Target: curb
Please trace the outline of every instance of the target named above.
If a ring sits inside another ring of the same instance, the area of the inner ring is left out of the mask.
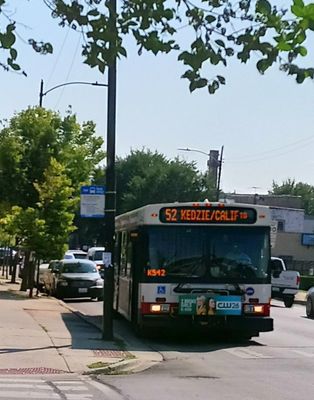
[[[304,300],[296,300],[295,299],[294,304],[303,305],[305,306],[306,305],[306,301]]]
[[[129,359],[124,359],[107,366],[100,368],[96,368],[92,370],[87,370],[82,373],[85,375],[94,375],[101,374],[110,375],[129,374],[141,372],[146,370],[159,363],[163,361],[161,354],[158,360],[141,360],[134,354],[130,351],[126,349],[120,349],[130,353],[135,358]],[[65,308],[90,325],[94,327],[101,332],[100,327],[85,315],[79,311],[69,306],[61,300],[57,300],[60,305]],[[117,334],[112,341],[116,339],[123,341],[125,343],[124,338]]]

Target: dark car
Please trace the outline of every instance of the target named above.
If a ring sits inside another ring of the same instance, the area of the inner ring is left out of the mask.
[[[51,294],[61,299],[66,298],[77,298],[88,297],[94,299],[103,300],[103,281],[94,262],[88,260],[78,259],[73,260],[63,260],[57,263],[55,268],[50,269],[44,277],[44,282],[46,290]]]

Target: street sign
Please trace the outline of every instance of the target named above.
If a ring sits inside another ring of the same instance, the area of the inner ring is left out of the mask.
[[[104,218],[105,198],[105,186],[100,186],[94,185],[92,186],[82,186],[80,192],[81,196],[80,197],[81,202],[80,203],[80,213],[81,217],[86,218]]]

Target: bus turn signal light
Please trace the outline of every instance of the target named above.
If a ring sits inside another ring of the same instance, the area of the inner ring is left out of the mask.
[[[168,304],[151,304],[150,307],[150,311],[153,313],[169,313],[170,309],[170,305]]]
[[[270,312],[270,305],[268,304],[245,304],[244,307],[244,312],[245,314],[258,315],[265,316],[269,316]]]

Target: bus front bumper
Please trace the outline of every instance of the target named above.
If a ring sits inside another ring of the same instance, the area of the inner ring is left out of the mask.
[[[211,331],[219,331],[223,330],[244,332],[242,331],[266,332],[273,331],[273,319],[269,317],[239,316],[211,317],[206,319],[186,317],[188,316],[173,317],[162,315],[142,315],[142,326],[149,328],[167,327],[180,328],[198,326]]]

